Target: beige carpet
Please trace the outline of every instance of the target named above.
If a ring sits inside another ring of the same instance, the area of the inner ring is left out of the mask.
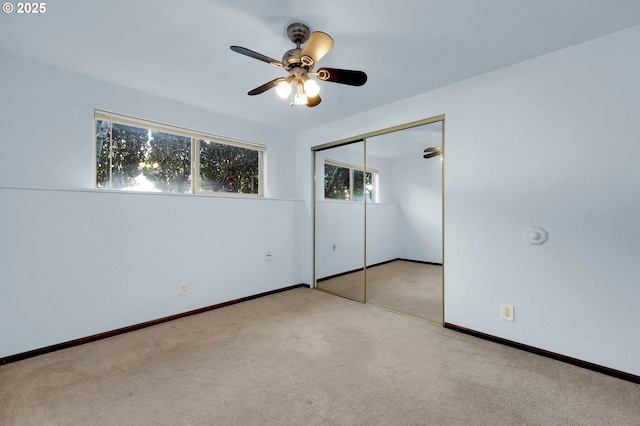
[[[442,266],[399,260],[369,268],[366,272],[366,284],[367,302],[408,314],[439,322],[443,322],[443,277]]]
[[[448,330],[432,324],[311,289],[300,288],[0,367],[0,424],[5,425],[497,425],[640,425],[640,385]]]
[[[365,301],[365,287],[364,283],[365,279],[365,272],[362,270],[357,271],[337,276],[332,278],[319,280],[317,283],[317,287],[341,295],[361,301]]]
[[[411,315],[441,323],[443,322],[443,277],[442,266],[401,260],[397,260],[368,268],[366,269],[366,302]],[[318,282],[318,286],[324,289],[359,300],[364,300],[365,289],[364,282],[365,274],[362,270]]]

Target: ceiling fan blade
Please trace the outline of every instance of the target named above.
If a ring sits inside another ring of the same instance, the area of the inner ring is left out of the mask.
[[[320,95],[316,95],[315,97],[308,97],[307,107],[314,107],[320,104],[321,100]]]
[[[311,58],[313,62],[311,65],[319,62],[321,58],[325,56],[334,46],[334,40],[326,33],[317,31],[312,33],[300,54],[301,58],[306,56]]]
[[[278,85],[280,82],[285,80],[285,78],[284,77],[280,77],[266,83],[248,92],[248,95],[252,95],[251,96],[260,94]]]
[[[238,46],[230,46],[230,49],[235,52],[251,57],[278,67],[284,67],[283,63],[277,60],[261,54],[246,48]]]
[[[423,155],[423,158],[430,158],[440,155],[440,153],[438,152],[434,152],[427,154]]]
[[[330,68],[321,68],[316,71],[320,80],[355,86],[361,86],[367,82],[367,75],[361,71]]]
[[[442,152],[442,148],[440,147],[429,147],[424,150],[424,152],[435,152],[440,153]]]

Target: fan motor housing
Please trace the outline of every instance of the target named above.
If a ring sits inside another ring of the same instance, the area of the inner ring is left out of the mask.
[[[294,23],[289,25],[287,29],[287,34],[289,38],[293,43],[298,44],[302,44],[306,42],[309,38],[310,34],[310,30],[306,25],[299,23]]]
[[[284,53],[282,60],[282,64],[283,63],[287,66],[288,66],[301,63],[300,56],[302,49],[300,48],[293,48],[295,49],[291,49]]]

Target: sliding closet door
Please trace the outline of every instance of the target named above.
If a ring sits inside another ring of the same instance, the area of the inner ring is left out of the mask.
[[[365,249],[365,209],[366,189],[364,161],[364,143],[360,141],[346,145],[315,151],[315,266],[316,288],[365,303],[365,273],[364,269]]]
[[[439,323],[443,322],[443,276],[442,231],[442,154],[426,157],[425,148],[441,149],[443,140],[443,122],[439,121],[366,138],[366,166],[374,175],[374,195],[366,205],[366,239],[367,245],[366,302]]]

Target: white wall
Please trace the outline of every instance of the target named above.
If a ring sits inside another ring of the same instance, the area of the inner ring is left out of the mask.
[[[402,216],[394,195],[394,186],[393,161],[375,156],[367,152],[367,168],[374,169],[378,171],[378,186],[377,203],[367,203],[366,208],[366,265],[373,265],[403,257],[401,237]],[[367,140],[368,148],[371,140]]]
[[[291,199],[295,192],[293,158],[283,131],[258,126],[30,62],[0,53],[0,227],[0,357],[6,356],[300,283],[301,279],[293,235],[304,205]],[[94,191],[93,108],[100,109],[246,141],[266,144],[267,193],[272,199],[257,199]],[[179,296],[177,290],[181,281],[188,282],[188,296]],[[264,261],[267,250],[273,253],[271,262]]]
[[[363,202],[324,201],[324,191],[321,179],[316,188],[317,205],[316,210],[316,279],[362,268],[365,261],[365,206]],[[366,203],[366,226],[367,230],[366,241],[366,264],[371,265],[402,257],[401,242],[401,217],[398,204],[388,203]],[[321,177],[325,159],[362,167],[364,160],[363,143],[353,144],[316,152],[316,161],[318,173]],[[367,168],[378,170],[379,188],[380,199],[390,201],[393,197],[393,173],[392,161],[371,156],[367,156]]]
[[[400,210],[399,225],[401,258],[425,262],[442,263],[442,164],[439,157],[426,160],[420,156],[411,158],[399,159],[393,162],[393,190]]]
[[[324,189],[321,177],[316,188],[316,195],[318,202],[316,209],[317,220],[316,225],[316,278],[322,278],[344,272],[362,268],[364,260],[364,203],[357,202],[324,201]],[[364,161],[364,153],[363,142],[316,152],[316,164],[318,176],[323,176],[325,159],[337,161],[351,165],[363,167]]]
[[[297,283],[293,268],[293,202],[284,200],[227,199],[201,196],[141,194],[117,192],[0,189],[3,206],[0,234],[2,238],[0,264],[2,291],[0,302],[0,355],[5,356],[86,336],[280,288]],[[188,296],[178,296],[179,282],[188,282]],[[269,249],[273,254],[271,262],[265,262],[265,254]]]
[[[322,201],[318,201],[316,208],[317,219],[316,224],[316,278],[323,278],[337,274],[362,268],[364,261],[364,203],[359,203]]]
[[[312,185],[309,147],[387,127],[441,114],[446,114],[445,203],[445,321],[457,325],[629,373],[640,375],[640,341],[637,337],[640,320],[640,264],[636,258],[640,250],[640,168],[636,162],[640,155],[640,119],[640,60],[636,52],[640,41],[640,27],[636,27],[493,72],[297,135],[297,192],[309,206]],[[543,245],[529,245],[522,237],[529,226],[542,226],[549,231],[549,241]],[[500,321],[500,303],[515,305],[515,322]],[[311,233],[301,232],[299,244],[311,261]]]

